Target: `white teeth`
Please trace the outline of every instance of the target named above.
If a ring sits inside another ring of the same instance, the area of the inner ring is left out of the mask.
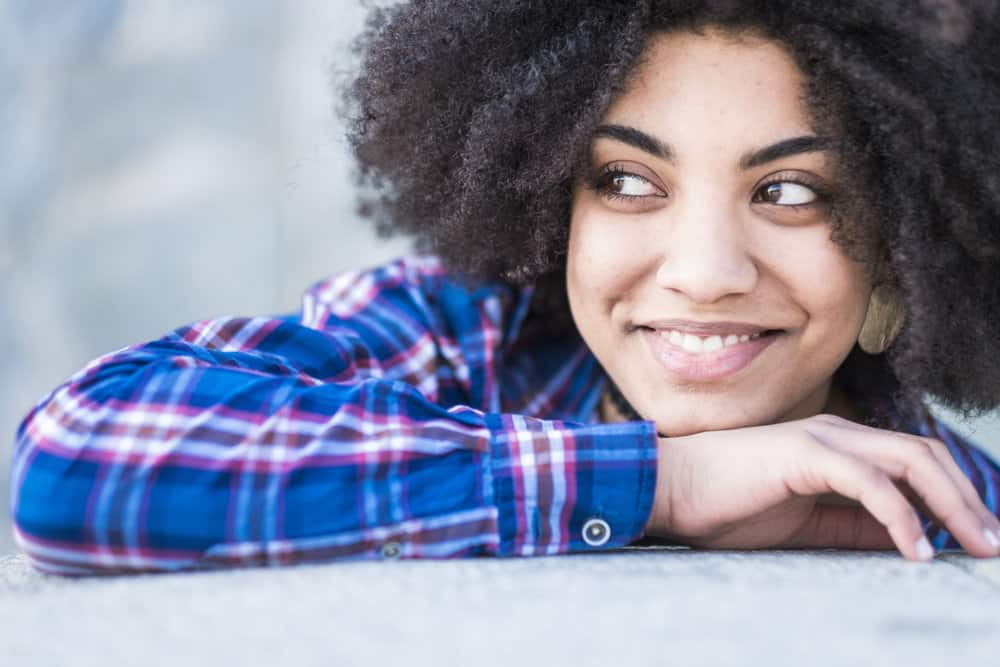
[[[724,344],[721,336],[715,335],[704,340],[702,346],[704,352],[714,352],[723,348]]]
[[[682,345],[684,350],[690,353],[701,353],[703,350],[703,342],[699,337],[685,333]]]
[[[723,348],[759,338],[764,332],[749,335],[745,334],[741,335],[731,334],[724,337],[720,335],[714,335],[703,338],[690,334],[685,334],[675,330],[662,330],[658,332],[660,337],[671,344],[682,348],[689,353],[696,354],[704,352],[714,352]]]

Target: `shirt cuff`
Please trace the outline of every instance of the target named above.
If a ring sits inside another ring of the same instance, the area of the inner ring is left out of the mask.
[[[656,485],[657,461],[657,435],[653,421],[595,425],[543,420],[517,415],[486,415],[486,424],[492,435],[484,488],[498,510],[499,556],[528,556],[611,549],[625,546],[641,537],[652,510]]]

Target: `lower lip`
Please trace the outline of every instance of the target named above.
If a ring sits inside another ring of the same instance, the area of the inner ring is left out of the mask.
[[[681,379],[692,381],[707,381],[720,379],[736,374],[751,363],[760,353],[778,339],[781,333],[775,333],[725,347],[715,352],[692,354],[666,341],[656,331],[644,329],[642,333],[654,356],[666,370]]]

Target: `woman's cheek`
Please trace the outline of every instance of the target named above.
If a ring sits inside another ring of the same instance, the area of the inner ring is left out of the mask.
[[[642,270],[643,245],[641,236],[637,236],[628,226],[613,218],[618,216],[595,213],[579,213],[574,219],[570,245],[570,262],[576,283],[587,288],[590,295],[612,300],[625,294],[636,281]]]
[[[786,274],[784,283],[793,287],[796,293],[794,299],[805,308],[814,324],[822,325],[822,335],[830,336],[828,329],[836,329],[848,338],[854,334],[854,329],[859,329],[867,305],[868,281],[863,266],[847,258],[840,248],[824,237],[811,243],[800,244],[785,256],[795,259],[785,264]]]

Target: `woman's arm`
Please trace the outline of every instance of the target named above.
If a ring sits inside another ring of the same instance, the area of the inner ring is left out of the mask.
[[[383,339],[341,327],[314,328],[284,319],[216,319],[184,328],[160,340],[119,351],[96,361],[46,397],[26,418],[18,432],[12,476],[13,514],[17,543],[40,569],[67,574],[184,569],[211,566],[289,563],[345,557],[448,557],[464,555],[532,555],[621,546],[640,537],[650,512],[655,484],[656,438],[650,424],[588,425],[538,419],[459,405],[441,407],[415,387],[422,385],[432,394],[468,375],[452,348],[450,363],[420,357],[421,347],[399,333],[427,314],[407,306],[395,321],[378,320],[395,331]],[[399,306],[378,289],[372,289],[364,313]],[[449,348],[431,325],[411,333],[435,349]],[[591,519],[610,528],[609,536],[584,539],[582,531]]]

